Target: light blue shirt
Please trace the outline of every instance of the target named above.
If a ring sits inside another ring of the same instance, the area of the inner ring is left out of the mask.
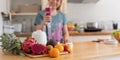
[[[61,42],[61,40],[62,40],[64,35],[63,34],[64,33],[64,28],[63,27],[64,25],[67,24],[67,21],[65,15],[62,12],[58,11],[58,13],[55,16],[52,16],[52,22],[49,24],[49,26],[48,26],[48,24],[46,25],[46,33],[47,33],[47,37],[49,41],[50,39],[56,40],[57,42]],[[45,11],[40,11],[37,16],[36,16],[35,23],[33,24],[38,25],[42,23],[43,20],[43,16],[44,16]],[[49,27],[50,26],[50,27]]]

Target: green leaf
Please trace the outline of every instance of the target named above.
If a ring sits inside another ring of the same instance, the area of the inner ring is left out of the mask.
[[[17,55],[17,50],[15,49],[13,49],[12,53],[15,55]]]
[[[17,39],[16,35],[14,34],[10,34],[10,35],[12,38],[13,39]]]
[[[8,54],[8,51],[7,53],[6,49],[2,49],[2,51],[4,54]]]
[[[7,49],[7,51],[10,51],[17,47],[16,43],[15,45],[14,43],[12,46]]]
[[[24,56],[25,56],[24,52],[21,50],[19,50],[19,55]]]

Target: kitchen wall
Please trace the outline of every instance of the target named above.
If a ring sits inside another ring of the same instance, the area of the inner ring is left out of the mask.
[[[6,11],[6,0],[0,0],[0,14],[2,11]],[[3,29],[2,25],[3,27],[3,22],[1,14],[0,15],[0,36],[3,32],[3,31],[2,27]]]
[[[0,35],[1,35],[3,31],[2,28],[2,19],[0,14]]]
[[[101,0],[97,3],[91,4],[82,4],[78,3],[72,4],[74,3],[68,3],[68,7],[67,18],[69,21],[73,21],[78,22],[78,21],[84,23],[88,22],[89,21],[95,21],[99,22],[99,23],[104,29],[105,30],[112,30],[112,22],[113,20],[118,22],[119,20],[120,22],[120,0]]]

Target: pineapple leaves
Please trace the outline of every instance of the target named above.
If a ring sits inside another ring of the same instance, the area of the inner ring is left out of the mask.
[[[14,44],[6,50],[8,51],[8,52],[13,50],[13,49],[17,47],[17,46],[18,45]]]
[[[22,45],[21,41],[18,40],[15,34],[2,34],[4,35],[0,36],[0,42],[2,43],[1,48],[2,46],[2,50],[5,54],[11,52],[15,55],[19,55],[24,56],[24,52],[22,52],[21,45]]]

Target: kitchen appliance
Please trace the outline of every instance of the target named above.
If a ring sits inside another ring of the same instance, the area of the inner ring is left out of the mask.
[[[87,22],[87,25],[86,23],[88,30],[90,28],[91,29],[98,28],[98,26],[99,26],[97,22]]]
[[[84,32],[99,32],[103,30],[100,28],[94,28],[90,29],[92,28],[86,29],[85,27]]]
[[[98,23],[96,22],[87,22],[87,28],[90,29],[88,28],[93,29],[91,28],[95,29],[93,28],[98,28]]]
[[[9,34],[14,33],[15,27],[11,25],[4,25],[3,28],[3,32],[6,33],[11,33]]]
[[[8,33],[9,34],[14,33],[15,28],[11,23],[10,21],[3,21],[3,33]]]
[[[39,44],[41,44],[46,45],[47,41],[47,37],[45,32],[41,30],[36,30],[38,31],[35,31],[32,33],[32,37],[36,39]]]
[[[86,28],[84,28],[84,31],[87,32],[97,32],[102,30],[103,29],[99,28],[99,24],[96,22],[87,22],[86,24]]]

